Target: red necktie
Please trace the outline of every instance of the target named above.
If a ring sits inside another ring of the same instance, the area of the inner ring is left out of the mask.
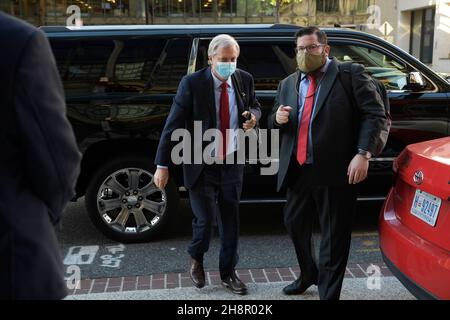
[[[225,159],[227,150],[227,141],[226,130],[230,128],[230,117],[229,104],[228,85],[226,82],[222,82],[221,86],[220,107],[220,129],[222,136],[222,147],[218,150],[221,150],[220,154],[224,160]]]
[[[302,116],[299,124],[300,128],[298,136],[297,153],[297,159],[300,165],[304,164],[306,160],[307,156],[307,149],[309,128],[311,117],[312,112],[314,104],[314,98],[317,84],[316,83],[316,76],[311,74],[307,76],[310,82],[303,108]]]

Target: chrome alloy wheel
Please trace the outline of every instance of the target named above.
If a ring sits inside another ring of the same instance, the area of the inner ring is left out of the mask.
[[[115,172],[107,177],[103,182],[100,187],[97,194],[97,205],[98,211],[101,217],[106,224],[117,232],[129,234],[138,234],[149,230],[158,225],[166,210],[166,194],[155,186],[152,173],[139,168],[125,168]]]

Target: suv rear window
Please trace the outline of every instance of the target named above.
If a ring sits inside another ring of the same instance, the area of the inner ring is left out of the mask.
[[[182,77],[187,73],[189,52],[191,40],[187,39],[163,39],[154,38],[150,39],[64,40],[53,40],[51,43],[60,74],[67,95],[112,92],[175,92]]]
[[[245,70],[253,75],[256,90],[277,90],[280,81],[296,70],[296,66],[294,46],[291,42],[263,42],[265,43],[238,41],[240,48],[240,55],[238,59],[238,68]],[[208,66],[208,58],[207,51],[210,40],[202,40],[199,44],[198,53],[196,63],[196,71]]]
[[[280,81],[292,73],[296,71],[295,47],[292,41],[276,41],[268,40],[264,42],[254,41],[237,40],[241,48],[241,52],[238,61],[238,67],[251,73],[254,77],[256,90],[276,90]],[[410,70],[405,64],[375,49],[361,45],[348,44],[330,43],[331,49],[330,56],[335,57],[342,62],[353,61],[364,65],[368,73],[382,82],[386,86],[387,90],[403,90],[407,83],[407,77]],[[210,40],[205,39],[200,41],[196,64],[196,70],[206,67],[208,59],[207,54],[208,45]],[[427,90],[432,89],[431,85]]]
[[[336,45],[331,44],[331,50],[330,55],[335,57],[342,62],[351,61],[363,64],[369,74],[383,82],[387,90],[403,90],[407,83],[408,68],[404,64],[374,49],[362,46],[350,45],[344,45],[340,44]]]

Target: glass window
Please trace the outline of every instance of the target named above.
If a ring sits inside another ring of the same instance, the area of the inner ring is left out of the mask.
[[[20,0],[0,0],[0,10],[11,15],[23,18],[23,19],[32,18],[39,16],[39,0],[26,0],[28,1]]]
[[[185,6],[185,1],[183,0],[169,0],[169,8],[170,16],[173,17],[182,17],[184,16]]]
[[[296,63],[294,47],[293,43],[289,42],[275,42],[265,43],[245,42],[239,41],[241,51],[238,60],[238,67],[251,73],[254,78],[256,90],[276,90],[280,81],[296,70]],[[208,66],[208,59],[207,52],[209,41],[200,41],[196,65],[197,70]]]
[[[190,40],[186,39],[165,39],[141,40],[128,40],[122,44],[124,47],[117,60],[115,67],[115,81],[121,91],[156,92],[175,92],[182,77],[187,73],[190,44]]]
[[[206,17],[212,17],[213,15],[216,0],[200,0],[200,12],[201,16]]]
[[[154,16],[157,17],[167,17],[168,15],[168,8],[169,0],[153,0],[152,2],[152,6],[153,6],[151,10],[152,11]]]
[[[84,41],[66,40],[52,40],[52,47],[61,77],[67,94],[105,93],[112,92],[175,92],[181,78],[187,71],[189,48],[190,41],[186,39],[163,39],[101,40],[97,39]]]
[[[77,5],[80,9],[81,13],[81,17],[89,17],[93,16],[98,17],[126,17],[130,16],[130,0],[47,0],[46,13],[48,17],[65,17],[66,13],[67,7],[71,5]]]
[[[218,16],[221,17],[225,17],[236,16],[236,12],[237,6],[236,8],[237,0],[218,0]]]
[[[425,63],[431,64],[433,55],[434,29],[435,12],[435,8],[433,7],[422,10],[412,11],[411,14],[411,21],[410,44],[410,53],[420,60]]]
[[[407,83],[408,68],[403,63],[393,59],[390,57],[374,49],[360,46],[350,45],[331,45],[331,51],[330,56],[332,56],[343,62],[351,61],[363,64],[370,75],[384,83],[384,84],[388,90],[403,90]]]
[[[362,13],[366,13],[368,8],[370,4],[370,0],[358,0],[357,3],[357,12]]]
[[[326,13],[335,13],[339,11],[339,0],[317,0],[316,3],[316,8],[317,12]]]
[[[198,17],[199,15],[199,10],[200,4],[199,0],[184,0],[186,7],[186,11],[185,13],[187,17]]]
[[[18,0],[13,1],[9,0],[1,0],[0,3],[0,10],[1,10],[11,15],[17,16],[21,16],[20,8],[20,4]]]
[[[434,33],[435,15],[435,7],[429,8],[424,10],[423,21],[423,28],[421,37],[422,42],[421,45],[422,47],[421,58],[420,58],[422,62],[432,64],[433,52]]]
[[[200,15],[204,17],[210,17],[216,14],[217,7],[216,2],[219,0],[168,0],[173,3],[170,12],[171,16],[190,17],[200,17]],[[219,9],[219,15],[220,13],[220,7]],[[152,0],[155,1],[160,1],[158,0]]]
[[[66,10],[68,5],[66,2],[65,4],[63,0],[46,0],[45,5],[45,9],[46,15],[47,17],[58,18],[65,17],[66,15]],[[74,3],[70,3],[78,5],[78,2]],[[82,9],[81,5],[79,9]]]
[[[246,0],[244,6],[243,4],[243,9],[244,11],[242,15],[243,16],[252,17],[256,17],[273,16],[274,14],[275,6],[268,0]],[[240,3],[237,4],[240,5]]]
[[[417,58],[420,59],[421,48],[420,43],[421,36],[422,30],[422,15],[423,11],[421,10],[417,10],[419,11],[412,11],[411,14],[411,22],[410,43],[410,54],[411,54]]]
[[[106,0],[102,2],[105,7],[105,15],[108,16],[120,17],[123,16],[129,16],[129,0]]]
[[[96,84],[100,81],[101,78],[106,76],[106,65],[114,47],[113,41],[109,40],[84,41],[68,40],[52,40],[51,43],[60,75],[67,95],[90,92],[95,91]]]

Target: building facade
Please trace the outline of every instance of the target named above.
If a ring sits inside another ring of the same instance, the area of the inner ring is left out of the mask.
[[[397,45],[431,67],[431,68],[440,72],[450,73],[450,0],[397,0],[397,16],[398,26],[396,30]]]
[[[450,73],[450,0],[0,0],[0,10],[25,20],[35,25],[65,25],[70,24],[97,25],[120,24],[222,24],[283,23],[301,25],[335,26],[339,25],[365,31],[381,37],[407,51],[437,71]]]
[[[68,18],[79,12],[83,25],[110,24],[210,24],[218,23],[289,23],[301,25],[314,25],[331,26],[338,24],[355,27],[366,22],[368,16],[367,9],[376,0],[0,0],[0,10],[21,18],[35,25],[66,25]],[[76,5],[80,11],[76,8],[69,6]]]

